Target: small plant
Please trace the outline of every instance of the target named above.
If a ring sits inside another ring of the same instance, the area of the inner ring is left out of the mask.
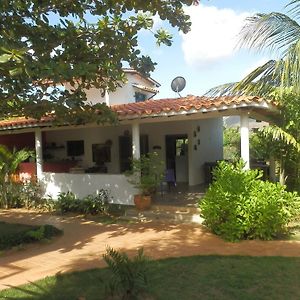
[[[19,189],[15,196],[17,200],[16,202],[18,206],[16,207],[24,207],[30,209],[36,209],[46,211],[51,211],[53,210],[55,205],[54,200],[50,197],[44,197],[42,188],[40,184],[34,181],[29,181],[22,183],[18,183],[19,185]]]
[[[56,209],[60,211],[63,214],[69,212],[78,212],[78,208],[80,207],[80,200],[76,198],[75,194],[71,192],[67,191],[69,192],[61,192],[58,196],[58,198],[56,202]]]
[[[99,213],[103,213],[105,211],[108,204],[110,198],[107,190],[102,189],[95,195],[89,195],[82,199],[82,205],[81,203],[82,208],[82,212],[86,214],[90,214],[94,215]]]
[[[81,213],[86,214],[96,214],[105,212],[105,211],[110,199],[110,196],[108,191],[104,189],[100,189],[96,195],[88,195],[82,199],[78,199],[74,193],[70,192],[64,193],[60,193],[56,202],[56,209],[60,211],[63,214],[69,212]]]
[[[286,231],[287,226],[299,212],[299,196],[295,193],[287,192],[282,185],[260,180],[262,173],[256,170],[243,170],[243,163],[239,162],[235,165],[224,162],[220,162],[213,172],[215,181],[211,185],[208,191],[204,197],[200,202],[201,216],[205,219],[204,224],[215,233],[230,241],[234,241],[244,239],[260,239],[269,240]]]
[[[126,300],[137,299],[146,291],[148,284],[148,278],[147,276],[149,259],[143,254],[143,249],[139,249],[137,255],[131,260],[126,253],[118,251],[108,247],[106,252],[103,256],[104,259],[112,273],[111,277],[108,284],[107,291],[111,296],[118,296],[122,299]]]
[[[46,227],[42,226],[36,230],[32,230],[27,232],[26,235],[27,236],[32,239],[38,241],[40,241],[44,239],[45,237],[45,228]]]
[[[154,193],[164,177],[164,172],[165,168],[164,163],[159,157],[158,152],[153,152],[146,155],[142,155],[140,159],[132,159],[132,171],[125,173],[128,177],[128,181],[134,185],[140,192],[141,195],[150,195]]]

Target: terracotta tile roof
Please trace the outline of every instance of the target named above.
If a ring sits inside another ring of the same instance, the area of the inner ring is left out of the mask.
[[[117,113],[120,119],[129,118],[150,117],[154,115],[172,114],[196,112],[203,112],[211,110],[222,110],[237,106],[250,106],[260,104],[266,102],[264,98],[246,96],[232,97],[227,96],[225,97],[210,98],[206,97],[190,96],[180,98],[175,98],[155,100],[150,100],[142,102],[117,105],[111,106],[111,109]],[[0,121],[0,129],[4,130],[7,129],[12,129],[50,125],[53,119],[50,115],[41,119],[42,120],[36,120],[32,118],[19,117]]]
[[[35,127],[39,125],[44,125],[42,124],[50,123],[53,119],[53,117],[43,117],[39,120],[37,120],[33,118],[19,117],[15,117],[17,118],[11,118],[4,120],[0,120],[0,128],[7,128],[7,129],[19,127],[23,128],[24,127]]]
[[[188,112],[192,110],[198,110],[225,109],[229,106],[240,105],[244,104],[248,106],[252,104],[257,104],[267,101],[264,99],[259,97],[251,96],[243,96],[235,97],[229,96],[212,98],[206,97],[190,96],[180,98],[175,98],[156,100],[150,100],[142,102],[125,104],[115,105],[111,107],[120,116],[128,116],[133,115],[144,116],[142,115],[148,116],[154,114],[158,114],[174,112],[175,113],[184,112]]]

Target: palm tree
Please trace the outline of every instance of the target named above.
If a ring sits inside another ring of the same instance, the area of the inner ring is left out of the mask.
[[[300,0],[294,0],[289,2],[286,6],[287,11],[291,16],[277,12],[273,12],[266,14],[262,13],[258,13],[253,16],[247,18],[245,24],[240,33],[240,40],[238,44],[239,47],[244,47],[261,52],[267,51],[278,54],[279,60],[270,60],[263,65],[258,67],[241,81],[237,83],[230,83],[214,88],[207,93],[210,94],[253,94],[263,96],[267,96],[278,87],[283,89],[290,88],[294,92],[300,94],[300,25],[297,20],[300,19]]]
[[[275,97],[281,106],[281,115],[279,119],[274,121],[274,125],[269,127],[264,130],[265,135],[272,138],[277,144],[275,153],[281,164],[281,182],[284,183],[285,175],[285,169],[291,166],[293,174],[300,173],[300,121],[298,112],[300,108],[300,25],[298,21],[300,17],[300,0],[292,0],[285,6],[289,15],[277,12],[273,12],[266,14],[259,13],[246,19],[246,23],[241,31],[239,46],[253,49],[260,52],[265,51],[277,52],[279,60],[271,60],[259,67],[249,74],[240,82],[227,84],[211,89],[207,94],[212,96],[219,95],[234,95],[239,94],[256,95],[264,97]]]
[[[31,151],[24,149],[18,151],[14,148],[12,152],[4,145],[0,145],[0,197],[1,197],[0,201],[0,205],[8,208],[10,203],[9,199],[9,195],[12,189],[14,182],[12,176],[18,168],[21,162],[33,155]]]

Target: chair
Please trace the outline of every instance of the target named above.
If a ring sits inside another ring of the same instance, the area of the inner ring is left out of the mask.
[[[166,172],[165,177],[165,181],[167,182],[169,190],[170,190],[171,185],[175,187],[176,185],[175,174],[174,169],[167,169]]]

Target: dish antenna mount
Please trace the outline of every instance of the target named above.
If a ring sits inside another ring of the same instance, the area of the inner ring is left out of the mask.
[[[184,77],[180,76],[177,76],[177,77],[173,79],[171,85],[171,89],[181,97],[180,92],[184,89],[186,85],[186,81]]]

